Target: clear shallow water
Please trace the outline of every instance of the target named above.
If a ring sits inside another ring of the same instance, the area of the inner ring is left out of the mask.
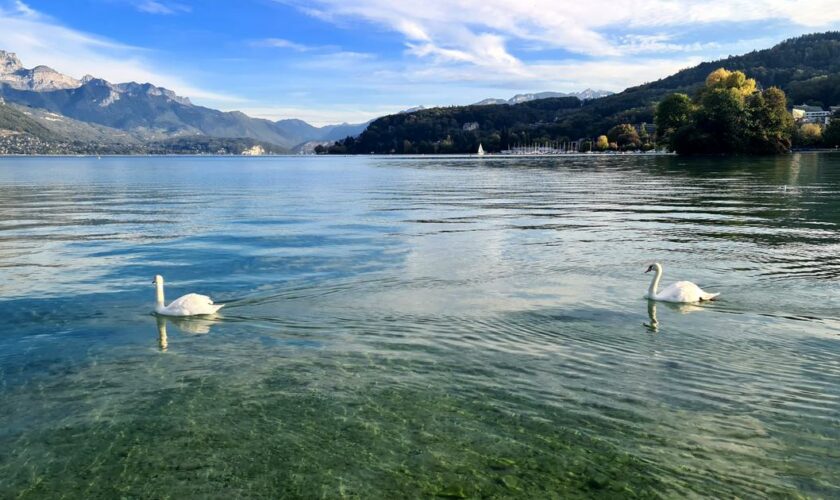
[[[771,159],[686,161],[677,158],[485,159],[309,158],[251,159],[195,158],[1,159],[0,170],[0,497],[407,497],[730,496],[840,497],[840,155],[797,155]],[[654,306],[642,299],[650,277],[641,273],[652,259],[664,262],[666,283],[687,278],[723,295],[721,301],[705,307]],[[168,300],[195,290],[228,304],[217,319],[163,321],[151,316],[155,273],[166,276]]]

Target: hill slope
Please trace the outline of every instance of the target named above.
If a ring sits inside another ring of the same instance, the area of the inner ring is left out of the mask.
[[[652,123],[655,104],[666,95],[678,91],[691,94],[701,86],[709,73],[720,67],[743,71],[764,87],[780,86],[795,103],[809,102],[826,106],[840,104],[840,32],[829,32],[790,39],[771,48],[712,62],[706,62],[663,79],[628,89],[620,93],[585,102],[577,107],[561,99],[547,99],[537,114],[531,114],[528,106],[533,104],[469,106],[429,109],[409,114],[387,116],[377,119],[356,139],[342,141],[335,150],[339,152],[364,153],[421,153],[438,152],[473,153],[480,141],[488,151],[498,151],[518,142],[570,140],[602,134],[617,123]]]
[[[57,135],[36,120],[28,116],[22,112],[0,101],[0,135],[7,135],[27,134],[47,140],[53,140],[57,138]]]
[[[0,101],[0,154],[154,154],[228,154],[239,155],[255,148],[266,154],[286,154],[288,150],[270,143],[249,138],[220,138],[204,136],[183,136],[142,142],[120,130],[78,121],[40,109],[7,104]]]

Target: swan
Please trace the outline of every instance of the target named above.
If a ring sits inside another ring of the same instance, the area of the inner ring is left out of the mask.
[[[225,305],[223,304],[214,304],[212,300],[207,296],[191,293],[183,296],[173,301],[167,306],[164,303],[164,281],[162,275],[156,275],[153,282],[156,287],[156,301],[155,312],[160,315],[167,316],[185,316],[210,315],[215,313]]]
[[[651,282],[649,289],[645,297],[651,300],[678,303],[694,303],[714,300],[720,293],[707,293],[694,283],[687,281],[681,281],[670,285],[661,291],[657,291],[663,271],[661,264],[655,263],[648,267],[645,273],[655,270],[655,275]]]

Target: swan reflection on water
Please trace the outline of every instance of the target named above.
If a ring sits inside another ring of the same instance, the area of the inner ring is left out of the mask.
[[[161,350],[165,352],[167,350],[168,346],[167,329],[166,331],[167,323],[166,318],[160,316],[156,316],[157,327],[158,331],[159,339],[159,346]]]
[[[649,323],[642,323],[649,330],[655,333],[659,331],[660,324],[657,317],[657,305],[673,310],[681,314],[689,314],[695,312],[704,310],[706,308],[690,304],[681,303],[659,302],[652,300],[648,300],[647,309],[649,319]]]
[[[198,318],[194,317],[169,317],[156,315],[156,321],[157,325],[159,346],[162,351],[166,351],[168,347],[167,324],[171,322],[178,330],[185,334],[200,335],[208,334],[214,324],[218,322],[215,315]]]

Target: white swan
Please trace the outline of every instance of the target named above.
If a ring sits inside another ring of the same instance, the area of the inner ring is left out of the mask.
[[[223,304],[214,304],[212,300],[206,296],[192,293],[183,296],[173,301],[167,306],[164,303],[164,281],[162,275],[156,275],[153,282],[156,286],[156,301],[155,312],[160,315],[169,316],[185,316],[210,315],[215,313],[225,305]]]
[[[694,283],[687,281],[682,281],[672,284],[660,291],[657,291],[663,271],[662,266],[658,263],[653,263],[645,272],[655,271],[655,275],[651,283],[648,291],[645,297],[652,300],[677,303],[694,303],[714,300],[720,293],[707,293]]]

